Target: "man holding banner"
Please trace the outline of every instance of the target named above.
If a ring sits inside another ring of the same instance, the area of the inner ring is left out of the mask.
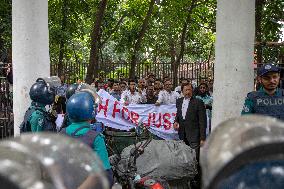
[[[175,91],[172,91],[172,86],[173,88],[171,80],[168,79],[164,81],[164,90],[160,91],[158,95],[158,99],[155,104],[156,105],[158,106],[164,104],[175,104],[177,99],[180,97],[180,94]]]
[[[122,93],[120,102],[124,105],[127,106],[130,104],[141,104],[145,102],[146,101],[146,97],[142,94],[141,88],[139,92],[136,92],[136,84],[134,80],[130,80],[129,83],[129,90],[127,90]]]

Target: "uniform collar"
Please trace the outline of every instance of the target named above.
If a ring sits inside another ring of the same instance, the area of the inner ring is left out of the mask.
[[[73,127],[79,128],[79,127],[91,125],[87,122],[85,121],[81,122],[72,122],[70,126]]]
[[[85,122],[72,122],[66,129],[67,133],[72,133],[74,132],[81,127],[86,126],[90,126],[90,124],[89,123],[84,121]],[[84,133],[89,131],[91,129],[89,128],[85,128],[81,130],[76,133],[76,136],[81,135],[85,134]]]
[[[273,95],[274,96],[281,96],[281,92],[278,87]],[[262,86],[259,90],[259,92],[260,92],[268,96],[270,96],[269,93],[268,95]]]
[[[45,110],[45,105],[37,102],[32,101],[31,106],[34,107]]]

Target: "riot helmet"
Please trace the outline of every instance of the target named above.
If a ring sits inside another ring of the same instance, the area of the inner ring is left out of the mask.
[[[101,102],[101,98],[99,96],[96,92],[95,88],[91,86],[90,85],[85,83],[80,83],[82,84],[73,84],[68,87],[66,91],[66,98],[68,99],[74,94],[77,92],[82,91],[90,93],[94,98],[96,104],[99,104]]]
[[[248,115],[226,121],[217,126],[215,130],[213,131],[201,152],[201,162],[203,177],[203,187],[206,189],[235,189],[240,188],[247,189],[256,188],[260,189],[265,188],[283,188],[284,182],[284,123],[274,118],[258,115]]]
[[[69,99],[74,93],[75,95],[75,93],[78,88],[79,84],[72,84],[67,88],[66,93],[66,99]]]
[[[55,88],[48,83],[43,79],[40,78],[36,80],[36,84],[35,82],[30,89],[30,90],[29,94],[32,101],[40,103],[45,105],[49,105],[53,103],[55,98]]]
[[[62,135],[47,133],[32,133],[24,134],[18,137],[8,139],[0,142],[0,188],[23,189],[31,188],[52,189],[63,189],[92,188],[100,188],[104,189],[109,187],[103,168],[102,163],[93,150],[78,140]]]
[[[68,99],[66,107],[67,112],[69,117],[71,121],[75,122],[86,121],[91,119],[95,117],[95,100],[93,96],[90,93],[86,92],[77,92]]]

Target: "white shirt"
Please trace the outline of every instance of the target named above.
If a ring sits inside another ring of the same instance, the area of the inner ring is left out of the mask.
[[[145,96],[146,96],[146,89],[145,87],[142,91],[142,95]]]
[[[174,91],[181,93],[181,86],[177,86]]]
[[[121,99],[120,101],[123,105],[126,101],[127,102],[130,104],[140,104],[146,102],[146,96],[143,95],[137,92],[133,92],[135,93],[133,95],[129,90],[125,90],[121,95]]]
[[[185,119],[188,107],[190,100],[190,98],[185,98],[183,99],[182,108],[182,115],[183,119]]]
[[[158,95],[158,99],[157,102],[161,104],[175,104],[176,102],[176,98],[177,100],[180,96],[180,94],[174,91],[171,91],[170,93],[165,90],[161,90],[163,91],[160,91]]]

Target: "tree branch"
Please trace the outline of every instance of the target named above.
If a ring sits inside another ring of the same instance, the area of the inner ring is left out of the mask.
[[[152,14],[154,8],[155,0],[151,0],[149,6],[149,8],[146,15],[145,20],[144,18],[143,23],[140,32],[139,32],[137,41],[135,43],[133,53],[131,60],[130,77],[130,78],[134,78],[135,74],[135,69],[137,58],[137,54],[140,48],[142,40],[145,34],[148,27],[148,24]]]
[[[185,22],[184,23],[184,24],[181,37],[180,44],[180,52],[176,61],[177,64],[179,64],[183,56],[185,47],[185,39],[187,31],[188,23],[190,22],[191,18],[191,17],[193,10],[196,6],[195,4],[196,4],[198,0],[192,0],[191,4],[189,8],[187,17]]]
[[[100,46],[102,46],[108,41],[112,34],[116,32],[118,29],[120,25],[123,21],[124,19],[127,15],[127,13],[124,13],[118,21],[114,28],[113,28],[108,36],[102,41]]]

